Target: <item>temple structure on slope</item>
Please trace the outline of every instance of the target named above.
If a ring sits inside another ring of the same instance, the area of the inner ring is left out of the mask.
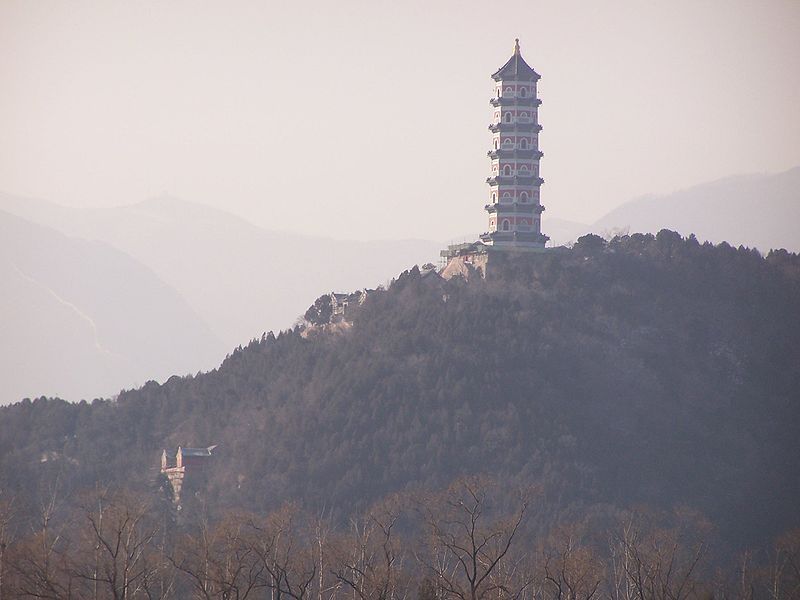
[[[214,445],[206,448],[184,448],[179,446],[175,455],[174,464],[170,464],[170,459],[166,450],[162,450],[161,463],[161,472],[167,479],[172,489],[173,502],[180,507],[181,495],[187,481],[187,474],[194,479],[199,479],[204,472],[210,459],[214,456],[214,451],[218,446]]]

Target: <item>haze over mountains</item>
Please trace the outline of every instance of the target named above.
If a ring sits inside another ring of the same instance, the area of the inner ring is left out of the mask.
[[[0,296],[0,382],[0,402],[5,403],[27,396],[54,395],[76,399],[115,394],[123,385],[142,384],[149,379],[163,379],[174,373],[189,373],[214,364],[225,347],[178,293],[142,264],[107,244],[68,237],[57,231],[0,211],[0,279],[3,283],[3,292]]]
[[[2,261],[4,287],[2,328],[7,334],[1,351],[6,360],[0,403],[16,401],[24,396],[57,395],[72,400],[110,395],[148,380],[212,369],[232,350],[266,331],[289,327],[321,293],[377,286],[409,266],[436,260],[441,242],[420,240],[351,242],[266,230],[222,210],[170,197],[155,198],[137,204],[111,208],[69,208],[51,202],[0,194],[3,229],[14,233],[2,239],[3,257],[27,257]],[[662,196],[637,199],[619,207],[591,226],[547,217],[544,228],[555,245],[568,243],[588,232],[602,234],[615,231],[656,232],[665,227],[706,240],[756,247],[763,252],[776,247],[800,252],[800,167],[779,174],[736,176]],[[100,345],[95,343],[91,322],[98,326]],[[100,349],[115,346],[114,356]],[[40,346],[49,338],[45,355]]]
[[[119,389],[174,374],[191,373],[216,367],[230,350],[267,331],[290,327],[319,293],[380,285],[407,265],[435,260],[440,243],[420,241],[349,242],[266,231],[226,212],[173,198],[160,198],[117,208],[83,209],[68,208],[49,202],[5,195],[0,196],[0,208],[25,218],[23,230],[36,231],[35,242],[22,234],[4,240],[4,255],[13,253],[19,244],[30,250],[42,264],[64,273],[81,272],[80,287],[86,297],[107,299],[102,308],[117,326],[116,336],[138,335],[139,323],[127,315],[132,311],[151,316],[153,330],[172,332],[167,323],[160,323],[155,311],[163,297],[149,291],[154,285],[139,286],[141,301],[134,310],[125,300],[125,292],[114,284],[135,285],[135,278],[127,276],[127,269],[145,273],[176,301],[182,301],[186,315],[210,338],[197,349],[194,338],[176,333],[170,339],[176,353],[187,359],[164,360],[162,366],[133,372],[112,370],[94,380],[88,377],[81,386],[68,384],[67,372],[55,355],[46,360],[36,359],[38,373],[11,370],[0,391],[0,404],[18,400],[27,395],[53,394],[73,400],[117,393]],[[40,338],[38,308],[26,301],[20,286],[11,286],[3,301],[15,307],[15,335],[33,350]],[[91,248],[95,262],[106,254],[127,265],[116,270],[112,280],[105,271],[91,269],[92,259],[75,253],[64,253],[55,263],[49,248],[59,244]],[[73,297],[68,300],[93,319],[95,307]],[[152,331],[151,344],[161,344],[161,337]],[[4,342],[4,352],[21,352]],[[10,327],[10,313],[5,313],[3,327]],[[54,384],[36,385],[39,377]],[[86,362],[96,364],[92,356],[86,355]]]
[[[591,225],[547,218],[547,231],[555,245],[567,243],[588,232],[606,236],[619,231],[655,233],[665,228],[687,234],[694,233],[699,240],[717,243],[725,241],[734,246],[754,247],[765,253],[774,247],[800,253],[800,166],[790,170],[775,174],[737,175],[695,186],[664,195],[651,195],[626,202]]]
[[[646,232],[655,233],[664,228],[679,231],[686,234],[693,233],[700,239],[718,243],[726,240],[730,245],[754,247],[765,253],[774,247],[800,253],[800,166],[777,174],[758,174],[733,176],[661,196],[649,196],[631,201],[610,212],[593,225],[595,232],[626,228],[633,232]]]

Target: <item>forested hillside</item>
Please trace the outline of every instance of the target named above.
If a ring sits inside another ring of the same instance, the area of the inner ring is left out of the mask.
[[[116,401],[70,404],[54,399],[27,400],[0,410],[0,483],[5,496],[14,495],[18,507],[37,507],[56,484],[64,498],[100,483],[147,491],[157,489],[159,456],[163,447],[220,445],[206,485],[197,495],[212,513],[234,508],[265,512],[291,499],[314,511],[325,507],[340,519],[395,491],[441,487],[461,475],[488,473],[502,481],[540,486],[534,512],[537,526],[606,515],[638,505],[667,510],[686,506],[706,516],[726,546],[760,545],[800,523],[800,435],[800,257],[781,251],[763,257],[754,251],[702,244],[665,230],[657,235],[632,235],[608,241],[587,235],[574,246],[534,255],[492,257],[487,278],[442,280],[414,269],[399,276],[388,289],[372,293],[353,316],[353,327],[327,331],[317,327],[267,335],[235,350],[216,371],[121,393]]]

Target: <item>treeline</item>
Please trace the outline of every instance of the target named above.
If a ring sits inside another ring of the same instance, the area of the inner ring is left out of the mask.
[[[697,514],[684,510],[665,515],[626,511],[600,528],[581,523],[560,526],[541,539],[531,536],[528,524],[540,501],[536,489],[514,490],[479,477],[463,478],[438,493],[393,495],[337,527],[325,513],[309,514],[289,504],[267,515],[231,511],[217,520],[209,520],[200,508],[178,526],[170,508],[141,495],[98,488],[65,505],[55,494],[41,508],[31,530],[17,533],[8,528],[10,506],[3,505],[0,520],[0,598],[97,599],[243,599],[330,600],[684,600],[708,598],[789,600],[800,597],[800,530],[780,537],[767,554],[742,553],[727,571],[713,568],[708,525]]]
[[[161,448],[219,445],[201,495],[213,519],[230,511],[266,512],[292,501],[313,512],[328,508],[338,527],[387,495],[415,488],[436,489],[463,475],[482,472],[519,484],[535,482],[542,490],[531,525],[539,538],[561,521],[596,522],[641,504],[663,512],[684,504],[711,519],[722,546],[734,553],[747,547],[763,549],[784,531],[799,527],[800,465],[800,258],[780,250],[764,256],[750,249],[707,244],[665,230],[657,235],[627,235],[608,241],[588,235],[572,247],[534,255],[492,257],[487,278],[441,280],[413,269],[400,275],[387,289],[373,292],[353,314],[353,327],[335,334],[315,333],[301,327],[266,335],[233,352],[217,370],[122,392],[117,399],[70,404],[54,399],[28,400],[0,409],[0,497],[14,496],[17,519],[27,518],[44,503],[55,480],[65,498],[99,485],[143,492],[156,486]]]

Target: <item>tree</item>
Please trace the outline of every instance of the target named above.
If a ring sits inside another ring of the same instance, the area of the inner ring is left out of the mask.
[[[13,513],[13,501],[10,500],[0,499],[0,600],[4,600],[6,596],[4,592],[6,588],[5,581],[6,583],[6,553],[13,539],[12,527]]]
[[[271,589],[273,600],[283,600],[285,595],[294,600],[305,600],[310,597],[317,572],[317,565],[310,540],[313,536],[299,522],[299,512],[294,506],[288,505],[270,515],[263,521],[251,520],[249,524],[250,530],[248,537],[252,551],[263,571],[265,586]]]
[[[459,479],[444,494],[432,497],[423,502],[421,510],[428,537],[428,546],[425,552],[417,554],[417,559],[434,579],[445,598],[456,598],[460,600],[483,600],[489,597],[504,599],[518,599],[530,584],[531,579],[518,568],[523,562],[522,558],[512,555],[512,547],[528,510],[529,500],[527,494],[520,494],[515,507],[504,515],[500,507],[495,504],[491,492],[497,492],[497,488],[487,480],[476,477]]]
[[[417,596],[417,600],[438,600],[439,597],[434,582],[430,577],[427,576],[422,579],[418,588]]]
[[[79,585],[73,575],[70,563],[70,544],[65,532],[69,524],[63,517],[59,497],[59,482],[57,478],[49,488],[39,508],[34,532],[20,543],[16,547],[10,562],[10,567],[14,574],[14,591],[18,596],[53,600],[67,600],[76,597]]]
[[[155,584],[165,565],[159,560],[154,541],[159,529],[151,517],[151,504],[147,499],[128,493],[99,489],[84,499],[81,508],[85,521],[79,538],[80,543],[71,556],[69,569],[75,578],[90,583],[93,598],[112,598],[116,600],[126,600],[143,595],[148,598],[164,597]]]
[[[265,568],[254,548],[256,544],[253,538],[252,517],[247,515],[229,515],[215,525],[210,525],[206,519],[202,517],[195,535],[188,534],[183,537],[170,561],[175,567],[188,581],[194,597],[204,600],[245,600],[262,588],[268,587],[264,576]]]
[[[403,511],[396,496],[374,506],[363,518],[351,520],[351,534],[340,541],[335,574],[338,580],[353,592],[359,600],[404,600],[408,595],[408,583],[402,568],[405,554],[397,538],[396,527]]]
[[[581,543],[576,528],[563,527],[551,535],[550,544],[543,552],[543,586],[545,597],[555,600],[591,600],[599,595],[600,587],[605,578],[604,566],[593,550],[587,545]]]
[[[757,587],[771,600],[788,600],[800,597],[800,529],[794,529],[782,535],[777,539],[771,552],[768,563],[761,571],[761,584]]]
[[[685,515],[678,515],[679,523],[672,527],[657,527],[651,515],[633,514],[621,523],[621,530],[613,535],[611,547],[613,582],[612,597],[616,600],[687,600],[703,588],[698,571],[707,550],[706,542],[700,537],[706,528],[705,524]]]

